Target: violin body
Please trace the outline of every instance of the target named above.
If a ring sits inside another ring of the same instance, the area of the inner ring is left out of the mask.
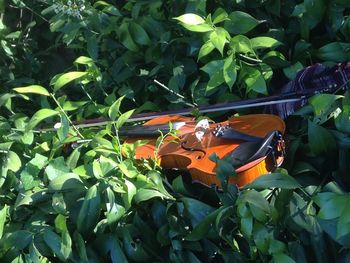
[[[193,118],[178,115],[158,117],[146,122],[139,133],[134,134],[133,138],[128,138],[125,142],[130,143],[140,139],[147,139],[147,144],[137,147],[135,154],[135,159],[148,158],[154,158],[155,154],[159,158],[161,167],[166,168],[188,170],[192,178],[192,180],[209,186],[214,184],[220,186],[220,182],[216,175],[216,163],[209,159],[210,155],[215,154],[221,159],[229,156],[237,174],[235,177],[231,176],[228,183],[235,184],[241,187],[251,182],[260,175],[270,173],[283,162],[284,156],[284,149],[283,140],[281,136],[285,130],[285,125],[282,119],[274,115],[262,114],[255,114],[236,117],[233,117],[224,122],[218,123],[204,123],[204,125],[200,125],[195,122]],[[168,126],[170,122],[179,126],[177,136],[166,136],[157,150],[156,143],[157,137],[160,135],[159,130],[157,136],[150,134],[142,134],[143,130],[148,131],[158,129]]]

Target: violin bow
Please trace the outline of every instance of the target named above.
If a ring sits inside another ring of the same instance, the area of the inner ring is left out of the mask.
[[[168,115],[190,115],[196,110],[201,113],[207,113],[228,110],[234,110],[239,109],[265,106],[265,112],[277,115],[284,119],[291,114],[297,109],[305,105],[308,97],[324,92],[333,93],[346,88],[350,81],[350,62],[345,63],[340,63],[330,68],[318,63],[308,67],[298,72],[295,78],[282,87],[280,94],[264,97],[210,105],[160,112],[141,113],[132,115],[126,122],[136,122],[149,120],[158,117]],[[115,123],[116,122],[105,119],[89,119],[81,123],[74,124],[75,128],[85,128],[102,126]],[[56,129],[42,129],[41,131],[51,131]],[[158,84],[160,82],[154,81]]]

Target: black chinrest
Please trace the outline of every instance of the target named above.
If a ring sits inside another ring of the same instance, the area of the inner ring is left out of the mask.
[[[229,154],[231,157],[233,166],[236,168],[240,167],[248,163],[263,157],[266,156],[273,147],[274,141],[275,140],[277,141],[280,135],[279,131],[273,131],[268,134],[265,138],[262,138],[258,141],[253,142],[249,141],[243,143],[235,149]]]

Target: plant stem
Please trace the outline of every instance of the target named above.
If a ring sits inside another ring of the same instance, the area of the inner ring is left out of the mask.
[[[80,132],[78,129],[73,123],[69,117],[59,103],[55,97],[53,93],[50,93],[50,95],[53,99],[59,108],[61,112],[62,112],[69,122],[73,128],[82,139],[84,139],[84,137]]]

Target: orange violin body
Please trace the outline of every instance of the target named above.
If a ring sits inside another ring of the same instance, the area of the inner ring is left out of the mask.
[[[147,139],[147,144],[140,146],[136,149],[136,159],[147,158],[153,158],[156,154],[160,161],[161,168],[174,168],[188,170],[193,180],[209,186],[214,184],[220,186],[220,182],[216,175],[216,163],[210,160],[209,156],[215,153],[220,159],[227,156],[231,156],[237,176],[229,178],[229,183],[236,184],[241,187],[251,182],[260,175],[269,173],[282,163],[284,156],[284,149],[283,140],[281,137],[285,130],[285,125],[282,119],[273,115],[259,114],[233,117],[224,122],[218,123],[196,123],[193,118],[176,115],[172,116],[164,116],[153,119],[145,123],[143,129],[156,128],[169,126],[170,121],[175,126],[179,126],[177,136],[167,136],[157,151],[156,146],[156,139],[160,134],[158,131],[158,136],[144,136],[126,139],[126,142],[132,142],[139,139]]]

